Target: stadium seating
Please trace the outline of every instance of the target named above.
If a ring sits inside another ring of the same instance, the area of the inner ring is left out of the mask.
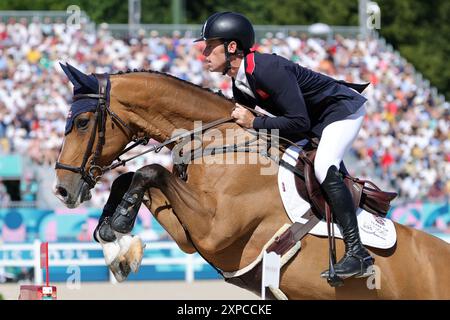
[[[30,156],[34,164],[51,168],[59,151],[64,131],[64,124],[71,97],[71,87],[59,67],[58,61],[66,61],[86,72],[115,72],[128,69],[150,69],[165,72],[200,85],[222,91],[226,95],[231,96],[230,80],[224,76],[207,72],[203,67],[202,44],[194,44],[191,37],[184,37],[177,33],[171,37],[159,36],[156,31],[137,39],[125,40],[113,37],[104,24],[94,32],[79,30],[63,23],[56,23],[10,19],[6,22],[0,22],[0,154],[17,154]],[[362,40],[337,36],[331,41],[301,35],[276,33],[259,39],[256,49],[261,52],[275,52],[307,67],[347,81],[360,82],[370,81],[372,85],[364,93],[368,99],[366,119],[349,157],[356,174],[385,182],[384,187],[400,192],[400,201],[414,199],[446,199],[450,193],[450,114],[447,102],[438,101],[429,89],[415,81],[414,68],[376,39]],[[134,170],[147,163],[158,162],[170,168],[170,155],[168,151],[135,161],[128,170]],[[110,184],[105,183],[96,189],[90,205],[99,208],[105,203]],[[105,177],[111,183],[117,172]],[[4,192],[0,192],[0,202],[8,196]],[[28,172],[31,177],[35,172]]]

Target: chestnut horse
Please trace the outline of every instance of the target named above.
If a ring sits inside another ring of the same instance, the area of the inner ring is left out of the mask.
[[[198,252],[218,269],[228,272],[239,270],[251,264],[260,254],[263,247],[283,225],[292,223],[287,216],[278,191],[276,174],[261,174],[262,169],[271,165],[263,155],[257,154],[255,163],[224,163],[219,160],[224,154],[204,155],[202,161],[187,166],[187,181],[159,165],[153,164],[138,170],[136,174],[149,174],[151,182],[146,186],[144,203],[181,249],[187,253]],[[171,138],[177,129],[193,130],[195,121],[208,123],[229,117],[234,105],[231,101],[218,94],[163,73],[138,71],[108,75],[107,92],[99,92],[95,77],[86,75],[70,66],[62,66],[80,95],[76,101],[104,101],[109,107],[103,120],[104,136],[99,138],[96,113],[91,109],[71,115],[74,119],[66,134],[58,160],[55,193],[66,206],[73,207],[88,199],[89,191],[102,174],[101,168],[109,165],[135,137],[144,136],[163,142]],[[319,276],[321,271],[328,268],[328,239],[307,234],[301,241],[301,249],[280,271],[280,288],[289,299],[450,299],[450,245],[435,236],[396,223],[397,244],[389,250],[369,248],[380,273],[377,288],[367,286],[367,279],[345,279],[345,286],[334,288],[329,286],[326,280]],[[129,264],[134,272],[139,266],[143,248],[137,243],[114,255],[121,255],[121,263]],[[249,133],[230,120],[209,130],[210,138],[232,132],[237,136],[245,136]],[[342,256],[344,249],[342,239],[337,241],[337,255]],[[94,149],[102,138],[103,148]],[[115,268],[111,258],[106,263]],[[173,149],[176,143],[171,143],[168,147]]]

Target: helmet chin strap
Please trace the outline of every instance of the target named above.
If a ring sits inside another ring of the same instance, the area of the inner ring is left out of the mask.
[[[225,67],[222,74],[225,75],[231,68],[230,53],[228,51],[228,46],[229,42],[227,41],[224,42],[225,56],[226,58]]]

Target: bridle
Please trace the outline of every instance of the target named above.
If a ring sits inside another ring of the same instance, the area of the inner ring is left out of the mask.
[[[121,156],[139,145],[146,145],[150,139],[148,136],[138,137],[134,134],[132,129],[113,112],[110,108],[110,104],[108,86],[110,82],[109,78],[109,74],[94,74],[98,81],[98,94],[77,94],[73,96],[73,101],[84,99],[99,99],[94,113],[95,121],[94,128],[92,129],[88,144],[84,154],[82,163],[78,167],[61,163],[57,161],[55,165],[55,169],[67,170],[75,173],[79,173],[87,184],[92,189],[100,179],[104,173],[120,166],[125,166],[126,162],[130,161],[142,155],[153,151],[157,153],[164,147],[172,143],[176,143],[185,138],[197,133],[227,122],[231,121],[232,117],[217,120],[190,131],[183,133],[156,145],[134,156],[124,160],[119,159]],[[124,127],[130,132],[131,141],[135,141],[132,145],[124,149],[116,158],[110,166],[98,166],[98,161],[100,157],[105,143],[106,121],[107,115]],[[94,154],[89,162],[89,169],[86,171],[86,166],[91,155],[98,131],[98,139]]]
[[[119,118],[109,107],[109,91],[108,93],[109,78],[109,74],[94,74],[98,81],[98,94],[78,94],[73,96],[73,101],[84,99],[98,99],[98,101],[94,115],[95,119],[94,127],[92,130],[86,150],[84,154],[82,164],[77,167],[61,163],[57,161],[54,169],[62,169],[81,174],[83,180],[88,184],[90,188],[93,188],[104,172],[112,169],[111,166],[107,167],[101,167],[97,164],[102,152],[105,142],[106,120],[108,113],[112,120],[118,122],[129,131],[133,132],[130,127]],[[98,131],[98,139],[93,156],[89,163],[90,165],[89,170],[86,170],[86,165],[91,155],[97,133]],[[142,138],[134,140],[140,144],[144,142]]]
[[[142,155],[150,152],[154,152],[158,153],[163,147],[173,143],[177,144],[186,138],[214,127],[221,124],[233,121],[233,117],[222,118],[176,136],[161,143],[155,145],[136,155],[124,160],[119,159],[121,156],[139,145],[146,145],[151,138],[147,136],[142,136],[138,137],[129,126],[114,113],[110,108],[110,103],[108,87],[110,83],[109,74],[94,74],[98,82],[98,94],[77,94],[73,96],[73,101],[84,99],[99,99],[94,113],[95,121],[94,128],[92,129],[88,144],[84,154],[82,164],[78,167],[56,162],[55,169],[67,170],[81,175],[83,180],[87,183],[90,189],[93,189],[104,173],[120,166],[125,166],[126,163]],[[131,139],[134,143],[130,146],[124,149],[109,166],[99,166],[98,161],[100,157],[105,143],[106,121],[108,115],[111,117],[112,121],[117,122],[129,131]],[[235,152],[240,151],[236,145],[225,147],[222,152]],[[249,107],[242,106],[253,113],[260,116],[265,115]],[[98,139],[94,154],[92,151],[98,131]],[[279,137],[281,140],[285,140],[289,145],[297,145],[285,138]],[[89,162],[89,169],[86,171],[86,165],[92,154],[92,159]],[[247,147],[244,151],[248,152],[250,151]]]
[[[110,103],[108,87],[110,83],[109,74],[94,74],[98,81],[98,94],[77,94],[73,96],[73,101],[84,99],[98,99],[97,105],[94,113],[95,121],[94,128],[92,129],[88,144],[84,154],[82,164],[78,167],[65,164],[57,161],[55,165],[55,169],[67,170],[75,173],[79,173],[86,184],[92,189],[100,179],[104,173],[119,166],[123,166],[128,162],[142,155],[153,151],[157,153],[165,146],[174,143],[176,144],[185,142],[186,138],[214,127],[235,120],[231,117],[223,118],[206,124],[192,130],[171,138],[125,160],[121,160],[120,156],[139,145],[146,145],[150,138],[147,136],[137,138],[132,129],[115,114],[110,108]],[[100,157],[105,143],[106,121],[108,114],[112,120],[117,122],[129,131],[131,139],[134,143],[130,146],[124,149],[116,158],[111,165],[102,167],[97,164]],[[230,152],[259,152],[256,150],[252,150],[250,144],[254,141],[248,141],[242,146],[235,144],[212,150],[211,155]],[[296,168],[281,159],[269,155],[268,148],[266,152],[261,154],[269,158],[286,167],[293,172],[297,172]],[[182,224],[190,242],[201,256],[220,274],[224,274],[205,257],[201,253],[197,248],[191,238],[190,233],[184,225]],[[256,115],[263,116],[260,112],[245,106],[242,106]],[[282,137],[277,137],[291,145],[297,146],[297,144]],[[93,156],[92,151],[97,134],[98,131],[98,139]],[[89,162],[90,167],[86,171],[86,165],[92,154],[92,158]],[[255,132],[257,138],[261,133]]]

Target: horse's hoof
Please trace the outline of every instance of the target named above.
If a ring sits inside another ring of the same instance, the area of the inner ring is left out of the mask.
[[[134,273],[136,273],[139,269],[142,261],[145,245],[142,241],[138,236],[134,236],[130,244],[130,246],[128,250],[125,254],[124,256],[129,266],[133,272]]]
[[[128,276],[131,271],[131,269],[127,261],[124,256],[121,256],[116,259],[111,263],[110,268],[111,271],[118,282],[122,282],[127,279]]]
[[[139,236],[121,235],[118,242],[120,245],[120,252],[118,256],[110,265],[110,269],[114,276],[118,282],[122,282],[127,279],[131,271],[135,273],[139,270],[143,257],[143,253],[145,246]]]
[[[117,260],[120,254],[120,249],[121,249],[119,244],[117,241],[109,242],[105,242],[101,241],[104,256],[106,265],[110,266],[113,262]]]

